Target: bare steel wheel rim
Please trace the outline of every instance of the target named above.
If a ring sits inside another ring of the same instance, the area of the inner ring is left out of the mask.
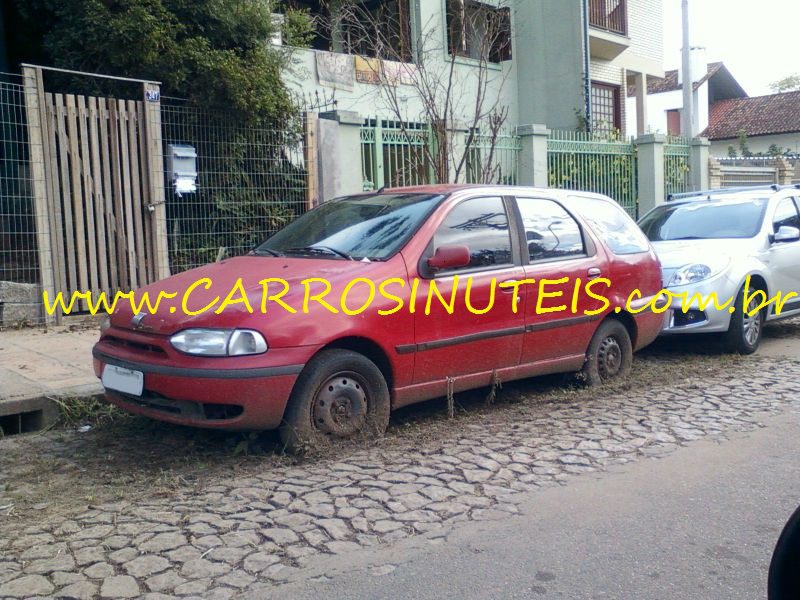
[[[598,349],[598,370],[601,378],[605,379],[616,376],[622,370],[623,360],[623,351],[617,339],[613,336],[609,336],[602,341]]]
[[[352,436],[363,429],[367,419],[368,405],[368,399],[363,378],[352,372],[340,372],[328,378],[318,390],[314,399],[311,416],[315,427],[322,433],[342,437]]]
[[[762,325],[759,307],[759,303],[757,298],[753,298],[749,303],[743,318],[743,331],[745,342],[751,347],[757,344],[760,337]]]

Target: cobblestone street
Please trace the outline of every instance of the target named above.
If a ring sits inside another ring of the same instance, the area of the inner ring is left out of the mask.
[[[521,495],[617,464],[658,458],[698,439],[758,428],[759,415],[800,408],[800,361],[784,359],[684,356],[666,353],[637,358],[632,384],[623,389],[561,391],[548,380],[549,390],[534,392],[536,381],[506,387],[495,407],[468,410],[451,423],[425,415],[425,409],[397,418],[386,444],[342,448],[298,462],[271,456],[247,457],[227,455],[210,475],[197,480],[188,472],[165,493],[154,487],[142,495],[133,495],[136,479],[127,481],[113,502],[88,500],[63,506],[49,496],[28,498],[12,462],[19,452],[51,452],[34,490],[48,490],[48,479],[63,471],[75,447],[91,443],[93,433],[64,435],[53,431],[26,440],[0,440],[0,597],[129,598],[203,597],[224,598],[291,580],[321,556],[391,543],[413,535],[435,535],[461,521],[503,519],[516,512]],[[404,438],[404,429],[429,428],[436,434],[421,440]],[[76,488],[92,477],[88,466],[73,464]],[[107,452],[125,453],[124,443]],[[141,449],[131,447],[134,460]]]

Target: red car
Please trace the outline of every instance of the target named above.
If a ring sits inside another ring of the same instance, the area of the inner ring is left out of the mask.
[[[528,188],[446,185],[385,190],[328,201],[288,225],[250,253],[173,276],[136,292],[169,295],[154,312],[137,312],[121,303],[107,322],[93,351],[95,372],[105,385],[107,400],[126,410],[176,424],[239,430],[278,428],[290,448],[329,436],[346,437],[361,431],[384,432],[392,409],[455,392],[543,374],[582,371],[591,384],[623,376],[629,371],[633,352],[655,340],[663,317],[642,307],[661,290],[661,267],[648,240],[619,206],[607,197],[589,193]]]

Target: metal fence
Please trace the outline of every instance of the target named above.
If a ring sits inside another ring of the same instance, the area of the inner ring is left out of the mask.
[[[488,135],[475,135],[469,145],[467,159],[467,183],[474,183],[510,185],[516,185],[519,180],[519,156],[521,152],[521,141],[519,136],[506,133],[502,133],[496,136]]]
[[[243,254],[305,211],[308,205],[308,187],[303,123],[299,120],[282,128],[243,123],[231,114],[195,108],[178,99],[164,98],[161,106],[162,134],[165,155],[173,144],[191,145],[196,150],[198,178],[196,193],[179,193],[165,176],[170,268],[174,273],[214,261],[220,254],[231,256]]]
[[[667,141],[664,147],[664,171],[665,195],[688,192],[691,188],[690,173],[690,143],[687,138],[678,136],[668,136]]]
[[[589,191],[604,194],[614,199],[633,217],[637,216],[638,193],[637,154],[636,147],[632,142],[606,135],[581,132],[552,130],[548,139],[548,175],[550,187]]]
[[[362,176],[364,190],[379,189],[385,187],[396,187],[418,185],[435,182],[435,177],[433,167],[428,159],[429,153],[425,150],[432,143],[428,125],[421,123],[401,123],[391,120],[371,118],[366,120],[361,128]]]
[[[36,218],[28,139],[24,89],[20,75],[0,73],[0,327],[39,322],[39,269]]]

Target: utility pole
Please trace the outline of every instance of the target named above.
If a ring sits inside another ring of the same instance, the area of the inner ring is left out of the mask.
[[[694,137],[694,112],[693,99],[694,95],[693,84],[693,77],[691,71],[691,51],[689,29],[689,0],[682,0],[682,23],[683,33],[682,66],[683,110],[681,117],[681,128],[683,136],[689,138]]]

